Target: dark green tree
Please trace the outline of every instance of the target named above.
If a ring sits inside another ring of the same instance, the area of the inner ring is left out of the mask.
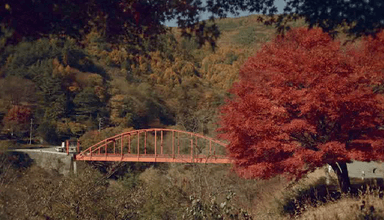
[[[65,91],[61,87],[61,79],[58,77],[53,77],[48,73],[46,74],[41,74],[37,81],[38,86],[39,90],[38,94],[40,98],[39,103],[39,108],[44,109],[44,119],[51,120],[55,120],[61,117],[64,117],[67,110],[65,105],[67,105]]]
[[[99,98],[95,93],[94,89],[89,87],[87,87],[78,94],[74,98],[73,102],[75,106],[75,112],[77,116],[81,116],[84,119],[95,119],[101,112],[101,108],[103,108],[103,104]]]
[[[129,95],[127,95],[123,101],[123,105],[120,111],[120,117],[123,117],[127,120],[125,126],[129,127],[133,127],[137,129],[142,128],[146,128],[150,126],[150,124],[158,120],[161,124],[165,125],[174,124],[174,115],[170,108],[166,104],[163,100],[163,97],[160,97],[154,90],[150,88],[148,84],[144,83],[138,85],[136,90],[131,91]]]

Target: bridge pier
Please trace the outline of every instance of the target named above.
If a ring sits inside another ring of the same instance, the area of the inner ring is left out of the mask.
[[[76,160],[73,160],[73,172],[76,176],[77,172],[77,167]]]
[[[72,173],[76,175],[77,173],[77,165],[75,157],[75,154],[71,154],[70,156],[71,156],[70,168],[70,172],[74,172]]]

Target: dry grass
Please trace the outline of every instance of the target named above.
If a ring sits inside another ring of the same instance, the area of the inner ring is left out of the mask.
[[[330,185],[326,184],[325,168],[319,168],[297,182],[289,182],[282,178],[279,180],[278,184],[270,181],[266,184],[265,188],[259,188],[260,193],[259,198],[255,207],[251,212],[254,219],[289,219],[293,217],[298,217],[307,212],[308,209],[314,207],[318,207],[329,202],[337,200],[339,196],[336,178],[334,174],[330,174]]]
[[[263,196],[252,213],[255,219],[292,219],[290,218],[315,220],[325,219],[346,219],[350,220],[359,219],[384,219],[384,206],[382,186],[382,182],[367,179],[364,181],[357,179],[351,179],[352,187],[356,193],[346,194],[341,194],[337,182],[336,176],[331,173],[330,180],[330,185],[326,184],[325,168],[319,168],[308,176],[295,183],[283,184],[278,187],[265,189]]]
[[[265,185],[259,187],[259,191],[260,191],[258,200],[256,201],[257,203],[251,211],[252,216],[256,219],[265,219],[267,220],[288,218],[282,214],[279,209],[279,204],[278,202],[283,195],[283,193],[288,184],[286,180],[282,178],[276,178],[276,181],[268,180],[270,181],[265,181]]]
[[[320,182],[325,184],[325,173],[323,168],[319,168],[319,169],[311,173],[306,177],[295,183],[287,181],[285,178],[281,177],[265,181],[258,181],[257,189],[258,193],[258,197],[253,205],[253,209],[249,211],[255,219],[289,219],[293,216],[289,211],[293,212],[296,210],[290,210],[291,207],[289,205],[294,201],[299,201],[299,197],[305,198],[309,196],[304,193],[309,192],[317,186]]]
[[[345,220],[364,219],[384,219],[384,202],[382,198],[380,198],[380,191],[375,191],[364,195],[360,195],[357,197],[353,197],[349,195],[345,195],[339,200],[332,202],[332,201],[316,208],[310,207],[306,212],[301,215],[298,219],[318,220],[335,219]]]

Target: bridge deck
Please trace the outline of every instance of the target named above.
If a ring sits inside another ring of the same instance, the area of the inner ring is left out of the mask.
[[[205,155],[197,156],[193,158],[189,155],[174,155],[163,154],[165,155],[157,154],[158,155],[152,154],[143,154],[138,156],[137,154],[95,154],[89,155],[76,155],[76,160],[91,161],[111,161],[134,162],[164,162],[187,163],[218,163],[222,164],[231,163],[230,159],[224,156],[212,156],[207,158]]]

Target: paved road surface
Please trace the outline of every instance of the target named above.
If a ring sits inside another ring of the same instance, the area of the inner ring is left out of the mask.
[[[350,178],[351,177],[360,178],[364,177],[365,178],[383,178],[384,176],[384,164],[383,164],[379,162],[366,162],[354,161],[353,163],[347,164],[348,169]]]
[[[62,155],[67,155],[67,153],[65,152],[59,152],[55,149],[60,146],[56,146],[54,147],[44,148],[28,149],[15,149],[12,151],[23,152],[35,152],[48,153]]]

